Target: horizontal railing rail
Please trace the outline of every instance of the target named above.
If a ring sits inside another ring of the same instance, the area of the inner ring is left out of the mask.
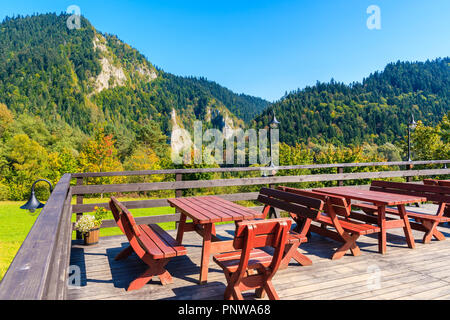
[[[0,300],[53,300],[66,298],[67,282],[67,275],[70,258],[70,251],[72,232],[72,226],[70,222],[72,214],[70,186],[71,174],[65,174],[56,185],[48,200],[13,260],[0,284]]]
[[[138,171],[105,172],[98,172],[76,173],[72,174],[73,179],[74,178],[112,177],[115,176],[138,176],[147,175],[170,174],[181,174],[204,173],[236,172],[261,172],[271,170],[273,169],[269,167],[222,167],[220,168],[205,168],[183,169],[144,170]],[[347,163],[323,164],[309,164],[301,165],[279,166],[276,167],[277,170],[290,170],[313,169],[338,168],[363,167],[392,166],[406,166],[425,165],[450,164],[450,160],[429,160],[427,161],[408,161],[386,162]]]
[[[95,207],[103,207],[109,210],[109,203],[99,203],[83,204],[84,195],[136,192],[147,192],[165,190],[175,190],[175,196],[180,198],[182,190],[191,189],[242,186],[270,185],[309,182],[315,182],[338,181],[340,185],[347,180],[355,180],[378,179],[400,177],[409,179],[415,176],[433,176],[450,174],[450,169],[424,169],[414,170],[412,166],[421,165],[443,165],[450,164],[450,160],[433,160],[431,161],[412,161],[353,163],[284,166],[276,167],[277,171],[287,170],[310,169],[339,168],[338,173],[267,176],[243,178],[237,178],[202,180],[183,180],[183,174],[221,172],[245,172],[274,170],[270,167],[244,167],[222,168],[175,169],[119,172],[79,173],[73,175],[77,180],[77,185],[72,187],[72,194],[77,197],[77,201],[71,210],[80,217],[84,213],[93,211]],[[175,174],[175,181],[144,183],[134,183],[95,185],[83,185],[84,179],[96,177],[155,175],[157,174]],[[123,202],[129,209],[135,209],[165,207],[169,206],[168,198],[147,200],[127,201]],[[179,214],[174,213],[135,218],[141,223],[178,222]],[[359,167],[377,167],[380,166],[406,166],[406,170],[366,172],[356,172],[344,173],[344,168]],[[232,201],[257,201],[258,192],[246,192],[245,193],[221,194],[216,196]],[[116,227],[115,220],[107,220],[102,223],[102,228]]]

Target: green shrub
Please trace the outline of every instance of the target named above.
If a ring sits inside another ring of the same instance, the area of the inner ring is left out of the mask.
[[[0,201],[5,201],[9,199],[9,190],[8,186],[4,185],[5,184],[0,184]]]

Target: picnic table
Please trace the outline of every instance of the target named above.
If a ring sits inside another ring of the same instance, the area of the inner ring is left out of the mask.
[[[210,260],[210,256],[215,253],[234,251],[233,240],[222,240],[216,236],[215,227],[215,223],[220,222],[232,221],[236,222],[246,220],[250,220],[263,218],[264,214],[248,208],[239,205],[216,196],[197,196],[184,198],[168,199],[169,204],[177,210],[181,214],[178,226],[177,236],[176,240],[181,245],[183,238],[185,232],[195,231],[202,236],[203,240],[202,252],[200,270],[199,283],[203,284],[207,282],[208,267]],[[187,222],[188,218],[192,219],[192,222]]]
[[[355,200],[373,203],[377,208],[377,223],[380,228],[378,239],[379,251],[382,255],[386,253],[386,232],[388,229],[399,228],[403,228],[408,246],[410,248],[415,248],[415,244],[410,225],[408,216],[405,207],[406,204],[411,204],[428,200],[424,197],[401,194],[396,194],[370,190],[365,190],[348,187],[334,187],[332,188],[326,188],[314,189],[313,191],[344,197],[348,200],[349,205],[351,205],[351,200]],[[400,219],[386,219],[386,206],[397,206],[399,213]]]

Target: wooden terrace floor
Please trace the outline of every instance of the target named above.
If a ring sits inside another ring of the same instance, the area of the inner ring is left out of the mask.
[[[405,242],[402,229],[388,231],[387,255],[380,255],[377,251],[377,235],[361,236],[358,241],[362,254],[356,258],[348,254],[339,260],[333,261],[329,258],[338,245],[335,241],[313,234],[309,242],[301,245],[299,249],[313,261],[313,265],[304,267],[292,260],[287,269],[278,271],[273,280],[274,285],[281,299],[297,300],[314,299],[450,299],[450,240],[440,241],[433,240],[431,244],[421,244],[422,232],[413,231],[416,241],[416,249],[409,249]],[[222,299],[226,283],[225,278],[220,268],[211,260],[207,285],[198,285],[201,239],[195,232],[185,233],[184,244],[189,255],[172,259],[166,267],[174,278],[174,283],[166,286],[160,285],[158,280],[153,280],[138,291],[126,292],[126,288],[130,282],[146,269],[145,265],[134,255],[123,261],[115,261],[114,256],[129,244],[124,236],[101,237],[99,245],[88,247],[79,245],[77,241],[73,241],[71,257],[71,265],[77,265],[81,272],[81,287],[70,286],[68,298],[93,300],[100,299],[181,299],[185,300]],[[217,234],[226,238],[233,238],[234,224],[217,226]],[[446,237],[450,236],[450,225],[443,225],[438,228]],[[436,209],[435,205],[424,205],[423,207],[410,209],[426,211]],[[243,295],[248,299],[254,299],[254,294],[250,292]],[[380,281],[378,286],[376,280],[378,273]],[[170,232],[174,237],[176,231]]]

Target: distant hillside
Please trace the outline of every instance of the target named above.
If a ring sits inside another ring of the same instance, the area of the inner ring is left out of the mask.
[[[14,114],[28,113],[38,115],[46,121],[63,120],[73,127],[78,127],[87,134],[96,124],[107,122],[111,129],[122,135],[132,136],[138,129],[141,123],[150,118],[159,123],[164,133],[170,134],[172,110],[176,111],[177,121],[189,127],[195,119],[211,119],[210,115],[218,115],[237,126],[242,126],[244,122],[252,119],[270,104],[265,100],[245,95],[238,95],[214,82],[208,81],[204,78],[180,77],[165,72],[155,67],[140,53],[114,36],[98,32],[85,18],[81,19],[81,29],[69,30],[66,25],[67,15],[45,14],[24,17],[6,18],[0,25],[0,103],[5,103]]]
[[[421,119],[425,124],[434,125],[442,119],[443,115],[450,111],[450,57],[424,62],[398,62],[387,65],[384,71],[374,73],[360,83],[355,83],[347,85],[333,81],[329,83],[318,83],[314,86],[292,92],[288,94],[256,118],[252,125],[260,127],[269,123],[274,111],[280,123],[280,140],[292,145],[298,142],[330,142],[336,144],[360,144],[365,141],[381,144],[402,139],[407,132],[407,125],[413,112],[416,121]]]

